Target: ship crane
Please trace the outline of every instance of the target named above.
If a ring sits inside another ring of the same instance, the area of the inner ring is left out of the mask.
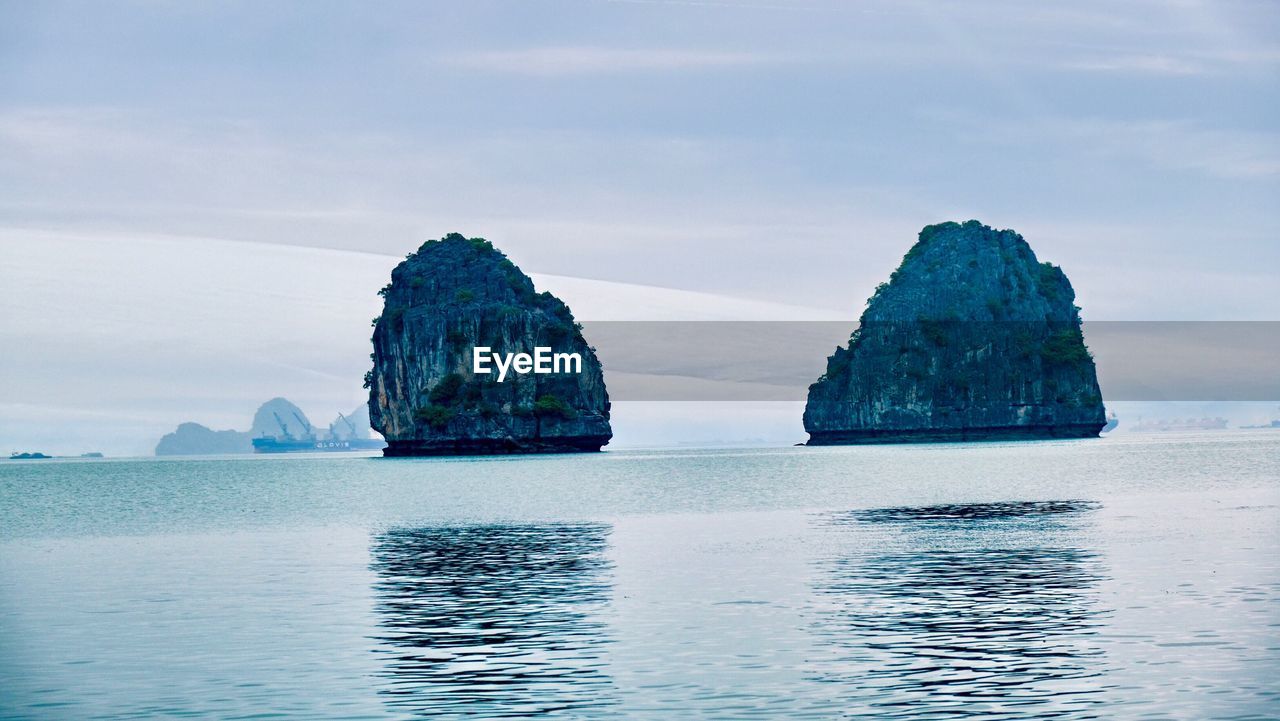
[[[351,434],[351,438],[356,438],[358,434],[357,430],[354,424],[343,414],[340,411],[338,414],[340,420],[347,425],[350,430]]]
[[[270,411],[282,435],[272,436],[265,432],[259,437],[253,439],[253,449],[255,453],[280,453],[336,451],[367,451],[385,448],[386,444],[383,440],[358,437],[357,431],[360,426],[339,412],[340,421],[335,421],[328,426],[328,435],[318,437],[315,427],[298,411],[292,411],[293,418],[305,429],[305,433],[293,434],[279,412]],[[351,438],[342,438],[333,431],[344,424],[350,428],[353,434]]]
[[[273,411],[272,413],[276,421],[282,432],[283,438],[292,438],[288,430],[287,424],[285,424],[278,412]]]
[[[310,437],[314,435],[311,424],[303,417],[299,413],[295,411],[293,415],[303,427],[307,436]]]

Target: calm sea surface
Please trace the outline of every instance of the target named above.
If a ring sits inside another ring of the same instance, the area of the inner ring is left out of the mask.
[[[1280,718],[1280,432],[1259,431],[1032,443],[630,452],[529,458],[390,460],[355,456],[0,462],[0,718],[478,718],[553,715],[574,718],[1029,718]]]

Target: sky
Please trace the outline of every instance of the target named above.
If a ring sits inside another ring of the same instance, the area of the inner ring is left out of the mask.
[[[324,419],[360,400],[358,383],[325,393],[316,384],[334,369],[317,356],[334,333],[324,316],[372,305],[387,268],[426,239],[454,231],[490,238],[525,270],[582,289],[574,313],[605,318],[619,306],[642,319],[721,317],[853,318],[927,223],[974,218],[1023,233],[1041,258],[1060,264],[1073,282],[1086,320],[1280,320],[1280,134],[1280,5],[1268,2],[833,2],[770,0],[584,2],[0,2],[0,280],[3,290],[0,441],[49,443],[96,414],[144,417],[126,433],[139,438],[188,419],[226,428],[253,394],[297,396],[306,411]],[[235,350],[252,364],[200,355],[226,371],[217,383],[132,372],[159,347],[192,368],[198,342]],[[308,316],[271,340],[245,316],[289,306]],[[273,390],[279,377],[250,367],[302,367],[311,386]],[[111,275],[63,292],[54,268],[79,278],[109,267]],[[110,329],[110,355],[89,342],[85,325]],[[74,389],[54,393],[72,373]]]

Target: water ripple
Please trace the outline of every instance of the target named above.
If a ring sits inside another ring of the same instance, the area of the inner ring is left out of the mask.
[[[947,504],[912,507],[895,507],[853,511],[833,517],[838,521],[873,523],[915,523],[927,521],[965,521],[1045,519],[1062,516],[1072,516],[1096,509],[1100,506],[1096,502],[1080,500],[1062,501],[1019,501],[967,504]]]
[[[374,587],[379,624],[378,651],[386,655],[384,699],[396,711],[436,717],[520,717],[567,710],[583,711],[611,704],[611,681],[604,668],[601,649],[608,641],[601,624],[591,620],[591,612],[609,601],[608,563],[603,556],[610,527],[598,524],[551,524],[543,525],[493,525],[392,530],[377,537],[372,548],[372,568],[378,577]]]
[[[1052,501],[875,509],[827,516],[824,525],[831,531],[854,534],[848,552],[820,561],[816,591],[818,612],[813,631],[825,653],[813,665],[815,679],[846,687],[848,715],[888,718],[939,718],[975,714],[993,718],[1089,718],[1099,716],[1097,676],[1103,673],[1101,651],[1095,640],[1104,614],[1093,593],[1104,574],[1097,554],[1072,546],[994,547],[1006,535],[992,530],[991,523],[1016,522],[1058,538],[1094,504]],[[865,543],[860,531],[884,532],[879,524],[893,524],[892,535],[909,539],[909,552],[884,552],[883,544]]]

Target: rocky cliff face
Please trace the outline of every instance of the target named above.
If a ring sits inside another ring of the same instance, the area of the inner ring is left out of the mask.
[[[609,402],[599,361],[582,336],[567,305],[549,293],[536,293],[531,280],[486,240],[454,234],[428,242],[394,269],[391,283],[383,289],[384,311],[374,322],[372,368],[366,377],[371,425],[388,441],[387,456],[501,453],[597,451],[610,440]],[[534,353],[536,347],[548,347],[557,353],[578,353],[581,358],[581,372],[509,374],[499,383],[496,374],[473,374],[473,347],[489,347],[494,354]]]
[[[1059,267],[1039,262],[1024,238],[1010,230],[998,231],[973,221],[926,226],[892,278],[876,290],[847,346],[830,356],[826,373],[810,387],[803,421],[812,445],[914,441],[1097,436],[1106,421],[1093,361],[1084,344],[1073,289]]]

